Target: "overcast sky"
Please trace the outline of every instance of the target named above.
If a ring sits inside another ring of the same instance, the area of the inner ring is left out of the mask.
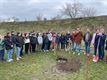
[[[35,20],[35,19],[38,14],[42,14],[46,17],[50,18],[58,14],[59,13],[58,11],[60,7],[61,6],[65,4],[66,3],[70,3],[74,0],[0,0],[0,18],[7,18],[15,16],[16,17],[22,20],[26,19],[29,20]],[[107,0],[76,0],[80,2],[85,6],[90,6],[96,8],[97,11],[97,15],[107,15]]]

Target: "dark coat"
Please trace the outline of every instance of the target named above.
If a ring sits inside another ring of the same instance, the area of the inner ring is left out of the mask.
[[[97,46],[104,46],[105,45],[106,35],[105,34],[101,35],[96,34],[95,41],[94,45]]]
[[[60,42],[60,36],[57,35],[56,38],[56,43],[59,44]]]
[[[12,37],[13,44],[17,44],[14,42],[16,42],[16,38],[17,36],[13,34],[12,34],[11,38]]]
[[[19,36],[16,36],[16,41],[15,42],[17,47],[22,47],[24,45],[24,41],[23,37]]]
[[[38,37],[30,36],[30,43],[33,44],[37,44],[38,43],[37,38]]]
[[[45,36],[44,34],[43,39],[44,44],[48,44],[49,42],[48,36],[46,34]]]
[[[14,45],[12,38],[13,37],[5,36],[4,43],[5,41],[5,46],[6,50],[13,49],[13,43]]]
[[[83,39],[86,43],[87,42],[91,43],[92,38],[92,34],[88,32],[84,34]],[[88,34],[89,35],[87,40],[86,38],[87,33]]]
[[[66,42],[66,36],[65,35],[61,35],[60,40],[61,44],[65,44]]]

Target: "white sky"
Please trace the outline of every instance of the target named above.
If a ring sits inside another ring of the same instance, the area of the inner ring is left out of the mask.
[[[61,6],[65,4],[66,3],[72,3],[73,0],[0,0],[0,18],[7,18],[15,16],[16,17],[22,20],[26,19],[29,20],[35,20],[35,19],[38,14],[42,14],[46,17],[50,18],[58,14],[58,10],[60,7]],[[97,12],[97,15],[107,15],[107,0],[77,0],[77,1],[82,3],[85,6],[90,6],[96,8]]]

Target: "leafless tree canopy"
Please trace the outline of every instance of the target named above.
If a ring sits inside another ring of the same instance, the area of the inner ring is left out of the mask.
[[[67,3],[60,8],[62,9],[59,9],[62,15],[65,16],[66,16],[72,19],[72,18],[81,17],[88,17],[95,16],[96,12],[95,8],[90,7],[86,8],[87,7],[84,8],[82,4],[78,2],[73,2],[75,3]]]
[[[60,9],[60,13],[61,11],[62,15],[65,15],[71,18],[76,18],[80,12],[81,8],[81,4],[80,3],[76,3],[70,4],[71,3],[66,3],[63,7],[62,5],[62,9]]]
[[[54,20],[58,20],[62,18],[62,16],[60,15],[56,15],[56,16],[51,19]]]
[[[36,20],[38,21],[42,21],[44,18],[42,14],[38,14],[40,15],[36,16]]]
[[[83,8],[83,10],[81,12],[84,18],[85,17],[90,17],[95,16],[96,12],[96,9],[92,7],[87,7],[89,8]]]

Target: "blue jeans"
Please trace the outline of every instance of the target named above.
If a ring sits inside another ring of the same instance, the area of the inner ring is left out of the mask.
[[[90,42],[85,42],[85,49],[86,53],[90,53]]]
[[[8,51],[7,49],[7,60],[8,60],[12,59],[13,49],[9,49]]]
[[[4,61],[4,49],[2,50],[0,50],[0,61]]]
[[[95,57],[98,52],[98,46],[94,44],[94,53]]]
[[[74,52],[78,51],[76,52],[81,53],[81,44],[74,43],[73,47],[74,46],[73,48]]]
[[[104,50],[104,46],[100,46],[98,47],[99,59],[103,60],[104,58],[104,54],[105,54]]]
[[[75,51],[74,46],[75,48],[74,43],[72,43],[71,48],[73,52]]]
[[[44,44],[44,50],[48,50],[48,44]]]
[[[20,57],[21,49],[21,47],[16,47],[16,53],[17,57]]]

